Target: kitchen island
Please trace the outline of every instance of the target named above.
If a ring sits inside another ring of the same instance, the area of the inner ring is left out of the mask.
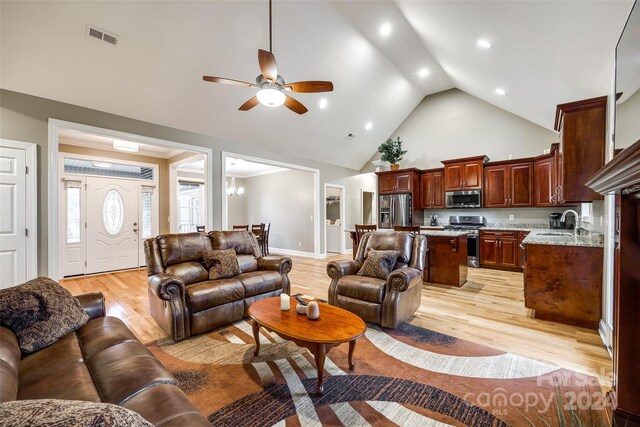
[[[603,245],[599,235],[579,235],[570,230],[534,230],[522,241],[525,248],[524,287],[526,307],[535,310],[534,317],[539,319],[553,321],[597,330],[602,314],[602,279]]]
[[[423,282],[430,284],[446,285],[460,287],[466,283],[468,270],[467,263],[467,232],[456,230],[421,230],[421,234],[427,236],[428,257]]]

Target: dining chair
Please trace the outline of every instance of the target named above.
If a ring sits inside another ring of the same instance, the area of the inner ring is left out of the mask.
[[[233,225],[233,230],[241,230],[248,231],[249,229],[249,225]]]
[[[356,244],[359,244],[360,240],[361,240],[362,236],[368,232],[377,230],[377,225],[363,225],[355,224],[356,238]]]
[[[270,223],[266,223],[268,224],[263,224],[264,228],[263,229],[263,233],[262,246],[263,256],[265,256],[269,255],[269,241]]]
[[[415,234],[419,234],[420,232],[420,226],[394,226],[394,231],[400,231],[411,232]]]

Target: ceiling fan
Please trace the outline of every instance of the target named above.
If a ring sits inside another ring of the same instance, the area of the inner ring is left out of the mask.
[[[287,83],[282,76],[278,74],[276,61],[272,51],[272,0],[269,0],[269,51],[258,49],[258,60],[261,74],[256,77],[256,84],[237,80],[211,76],[203,76],[203,81],[249,87],[259,87],[257,94],[239,107],[239,111],[247,111],[259,104],[271,107],[277,107],[283,104],[291,110],[301,115],[308,111],[304,105],[285,92],[310,93],[328,92],[333,90],[333,82],[325,81],[303,81],[291,83]]]

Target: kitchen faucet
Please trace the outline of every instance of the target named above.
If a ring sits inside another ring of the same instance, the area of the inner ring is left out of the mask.
[[[580,218],[579,214],[575,211],[570,209],[563,211],[561,218],[560,219],[561,222],[565,222],[566,216],[569,213],[573,213],[575,217],[576,221],[575,227],[576,233],[580,227]]]

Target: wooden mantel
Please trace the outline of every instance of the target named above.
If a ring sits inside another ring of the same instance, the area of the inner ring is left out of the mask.
[[[612,425],[634,427],[640,426],[640,327],[640,311],[638,307],[640,300],[640,269],[637,264],[640,259],[640,141],[625,149],[606,165],[587,182],[588,187],[601,194],[616,194],[614,265],[614,298],[613,387],[610,395],[613,411],[613,420]]]

